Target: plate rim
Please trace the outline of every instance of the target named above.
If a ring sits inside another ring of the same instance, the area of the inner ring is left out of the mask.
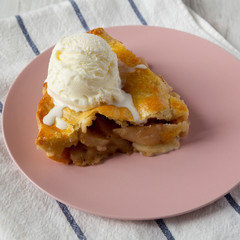
[[[2,116],[2,127],[1,125],[3,136],[3,140],[10,156],[13,161],[17,166],[20,171],[33,183],[33,185],[37,187],[42,191],[53,198],[64,203],[65,204],[70,206],[81,211],[99,216],[122,220],[153,220],[159,218],[167,218],[182,215],[199,209],[211,204],[219,199],[234,188],[240,183],[240,180],[233,186],[228,190],[221,195],[216,197],[210,201],[206,202],[206,203],[191,209],[170,215],[163,216],[156,216],[139,218],[131,217],[123,218],[125,217],[118,217],[115,215],[98,213],[94,211],[83,209],[79,206],[75,206],[60,199],[50,193],[41,187],[28,176],[19,164],[15,159],[12,154],[12,150],[10,149],[8,141],[6,137],[5,118],[6,112],[8,111],[7,107],[7,103],[9,102],[10,95],[13,90],[14,86],[24,73],[31,67],[32,63],[38,60],[40,56],[45,54],[53,48],[53,46],[49,47],[51,48],[46,49],[40,54],[30,61],[21,71],[12,83],[5,97],[5,100],[3,105]],[[110,29],[123,28],[150,28],[163,29],[169,31],[179,32],[180,34],[184,34],[189,35],[192,37],[200,39],[209,43],[223,51],[229,55],[240,63],[238,59],[223,48],[205,39],[190,33],[179,30],[172,29],[163,27],[153,26],[129,25],[124,26],[116,26],[104,28],[107,32],[109,28]]]

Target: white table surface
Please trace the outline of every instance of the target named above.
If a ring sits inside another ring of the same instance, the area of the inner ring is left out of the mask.
[[[220,33],[236,48],[240,51],[240,33],[239,29],[240,23],[240,0],[183,0],[187,6],[188,6],[206,20]],[[0,19],[4,18],[39,8],[55,3],[63,2],[65,0],[0,0]]]

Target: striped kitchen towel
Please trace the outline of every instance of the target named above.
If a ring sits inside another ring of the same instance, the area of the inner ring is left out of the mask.
[[[135,240],[139,239],[198,240],[228,239],[233,240],[240,239],[240,185],[216,202],[199,210],[180,216],[167,219],[159,219],[148,221],[122,221],[95,216],[75,209],[53,199],[34,186],[18,169],[10,158],[3,141],[2,130],[0,136],[0,167],[0,240],[55,240],[78,239],[105,240],[124,239]],[[149,1],[139,0],[105,0],[101,1],[93,0],[69,0],[62,3],[6,19],[0,20],[0,113],[2,110],[7,92],[14,80],[24,67],[35,57],[58,41],[62,36],[72,34],[76,32],[83,32],[100,26],[104,27],[122,25],[149,25],[166,27],[185,31],[202,37],[219,45],[240,59],[240,53],[235,49],[206,22],[186,7],[181,0],[153,0]],[[20,128],[22,123],[16,122]]]

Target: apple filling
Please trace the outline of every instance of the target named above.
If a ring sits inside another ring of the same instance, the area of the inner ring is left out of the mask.
[[[64,156],[71,159],[74,164],[82,166],[98,164],[103,159],[116,152],[118,152],[130,154],[135,151],[140,152],[144,155],[149,156],[166,152],[175,149],[179,148],[179,138],[185,136],[188,131],[188,122],[186,121],[175,123],[168,122],[155,119],[150,119],[144,126],[137,126],[133,125],[121,126],[115,122],[97,113],[96,119],[90,127],[88,127],[86,133],[79,132],[79,141],[77,145],[66,148],[63,153]]]

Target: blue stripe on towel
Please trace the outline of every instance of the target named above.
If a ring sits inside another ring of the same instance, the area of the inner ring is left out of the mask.
[[[165,236],[166,236],[167,240],[175,240],[175,239],[165,223],[162,219],[158,219],[156,220],[155,220],[158,225],[162,231]]]
[[[148,25],[146,21],[140,12],[133,0],[128,0],[133,10],[138,18],[142,24],[143,25]]]
[[[17,14],[16,18],[20,28],[21,28],[22,32],[26,39],[28,43],[32,49],[35,54],[35,55],[39,55],[40,54],[38,49],[31,38],[23,22],[22,18],[18,15]]]
[[[156,220],[155,220],[157,224],[162,231],[165,236],[166,236],[167,240],[175,240],[175,239],[165,223],[162,219],[158,219]],[[133,0],[128,0],[133,10],[138,18],[142,24],[143,25],[148,25],[146,21],[140,12]]]
[[[58,201],[56,201],[58,204],[60,208],[66,217],[72,228],[80,240],[87,240],[80,228],[71,214],[67,206],[62,203]],[[23,22],[21,17],[18,15],[17,14],[16,18],[21,29],[28,43],[32,49],[35,54],[35,55],[39,55],[40,53],[34,42],[32,40]],[[2,104],[0,101],[0,109],[2,112]]]
[[[76,14],[85,30],[88,31],[90,30],[80,10],[78,6],[74,0],[69,0],[69,1],[71,4]]]
[[[76,222],[70,212],[66,205],[58,201],[57,202],[58,204],[65,216],[66,216],[67,220],[70,224],[77,236],[80,240],[86,240],[86,237],[85,236]]]
[[[228,195],[225,195],[225,197],[228,202],[234,209],[239,215],[240,213],[240,207],[232,197],[230,194],[226,194]]]
[[[0,102],[0,113],[2,113],[3,107],[3,105],[1,101]]]
[[[170,231],[162,219],[157,219],[159,220],[155,220],[158,225],[161,229],[164,234],[167,238],[169,240],[174,240],[174,238],[171,233]],[[140,12],[133,0],[128,0],[133,10],[142,24],[144,25],[148,25],[146,21]],[[235,201],[230,194],[225,195],[225,197],[228,202],[234,209],[239,215],[240,213],[240,207]]]

